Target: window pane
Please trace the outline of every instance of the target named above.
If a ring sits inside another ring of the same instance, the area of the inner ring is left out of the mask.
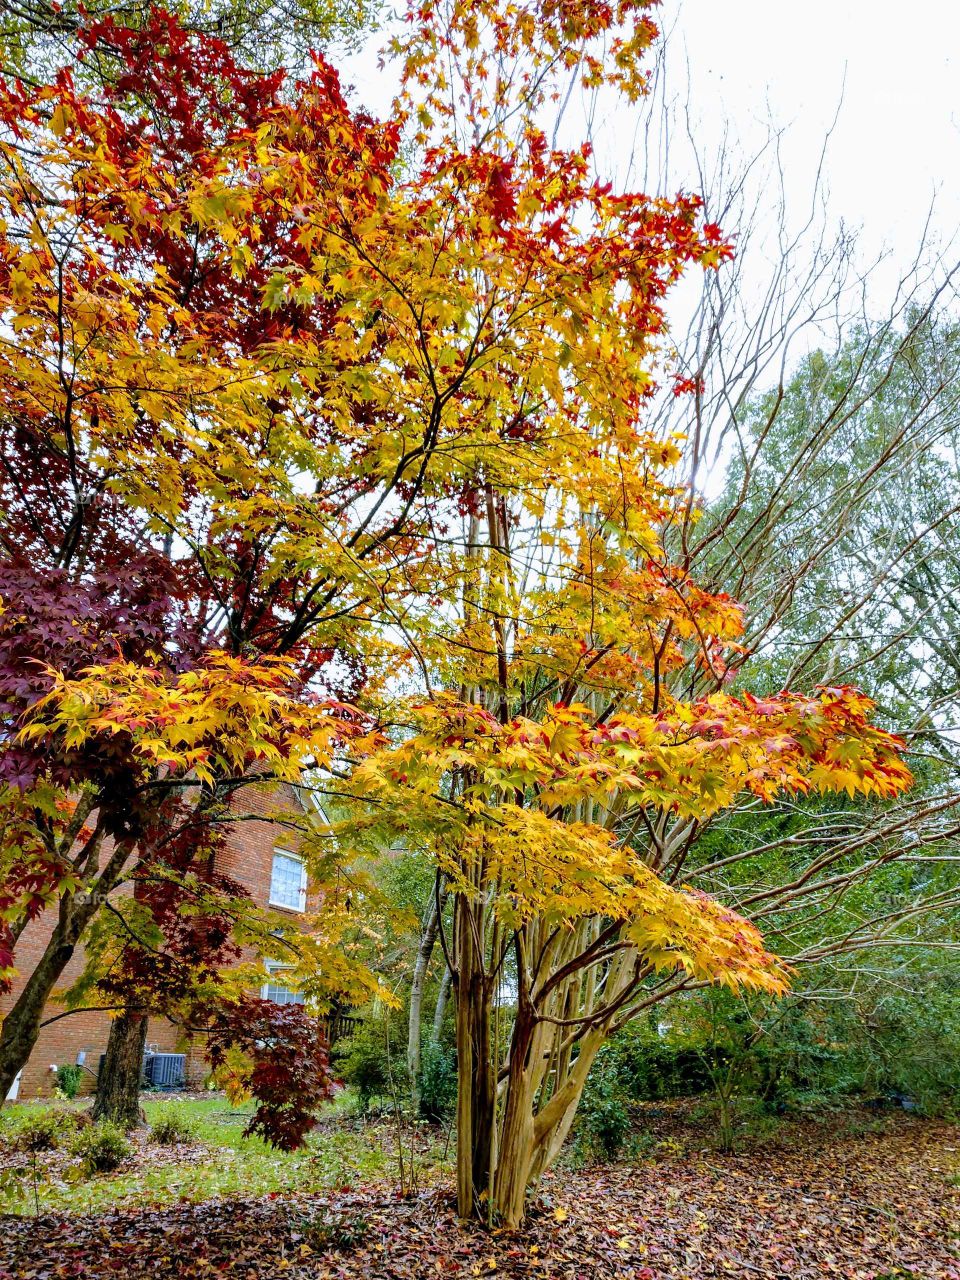
[[[276,852],[273,859],[269,900],[275,904],[302,911],[306,908],[306,878],[304,865],[300,859],[292,855]]]
[[[302,993],[293,991],[286,987],[274,982],[269,982],[264,989],[264,998],[281,1005],[301,1005],[305,1002]]]

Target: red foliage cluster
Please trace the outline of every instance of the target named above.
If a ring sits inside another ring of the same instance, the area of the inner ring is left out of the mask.
[[[105,86],[103,102],[83,115],[92,136],[101,132],[122,173],[133,173],[148,154],[152,172],[162,177],[162,187],[145,201],[143,215],[116,254],[122,268],[145,262],[161,266],[201,325],[205,342],[247,354],[268,341],[324,329],[334,310],[289,301],[264,309],[264,291],[270,276],[283,267],[310,268],[310,253],[299,237],[300,222],[283,189],[271,193],[258,166],[254,145],[258,129],[273,126],[281,137],[296,132],[308,163],[322,171],[355,172],[355,196],[363,193],[367,170],[384,178],[396,146],[395,135],[362,116],[351,117],[334,68],[318,55],[310,80],[291,87],[296,109],[285,102],[283,69],[265,75],[240,66],[225,42],[186,31],[174,15],[155,8],[144,26],[133,30],[111,17],[91,23],[79,33],[81,46],[101,58],[109,50],[121,72]],[[254,215],[247,220],[238,242],[250,256],[242,276],[234,270],[232,250],[216,229],[197,227],[190,216],[188,193],[191,183],[227,156],[234,161],[237,179],[256,196]],[[98,217],[128,224],[129,216],[121,201],[105,201]],[[183,214],[182,230],[170,215]]]
[[[305,190],[336,190],[324,212],[333,226],[372,210],[376,193],[389,185],[398,129],[350,113],[333,67],[318,57],[310,79],[283,92],[284,72],[265,75],[241,67],[224,42],[184,30],[175,17],[156,7],[138,30],[107,17],[77,31],[81,50],[114,66],[97,96],[78,92],[67,70],[52,85],[32,88],[0,78],[0,129],[29,155],[32,133],[61,111],[63,143],[75,153],[108,159],[115,178],[109,184],[78,167],[72,213],[99,254],[67,267],[63,290],[116,300],[121,276],[141,282],[139,323],[145,324],[154,281],[163,287],[154,300],[165,311],[172,293],[184,313],[171,319],[162,339],[172,359],[201,344],[205,359],[225,365],[275,344],[324,334],[337,309],[329,294],[309,302],[291,297],[264,299],[272,277],[310,270],[312,251],[302,231],[306,215],[285,186],[272,185],[258,149],[266,129],[279,150],[301,157]],[[79,614],[97,634],[111,635],[110,579],[142,571],[142,584],[178,582],[183,618],[212,645],[239,652],[300,654],[310,665],[306,678],[337,656],[332,646],[309,654],[300,641],[326,597],[312,598],[310,575],[294,569],[264,577],[264,545],[243,523],[222,522],[216,533],[199,532],[197,556],[173,555],[173,570],[149,550],[141,517],[108,492],[102,460],[84,451],[82,435],[88,421],[95,435],[117,413],[115,389],[86,384],[77,369],[65,405],[51,410],[18,380],[7,380],[0,423],[0,502],[5,514],[0,551],[18,574],[28,558],[34,573],[2,591],[4,602],[27,621],[22,634],[31,636],[29,595],[44,590],[48,573],[77,592]],[[205,182],[247,194],[252,207],[228,238],[215,222],[197,222],[197,186]],[[44,687],[25,687],[41,663],[59,667],[61,654],[46,644],[48,627],[39,626],[17,657],[22,660],[19,695],[34,701]],[[13,218],[8,227],[9,253],[0,252],[0,293],[8,294],[31,229]],[[153,418],[141,414],[131,439],[138,448],[173,455],[184,446],[167,432],[161,441]],[[352,653],[338,663],[339,691],[351,697],[364,673]],[[197,653],[169,630],[153,648],[190,666]],[[267,405],[278,423],[291,408],[288,394],[278,387]],[[49,275],[59,270],[46,248],[33,248]],[[88,662],[123,654],[122,645],[109,654],[91,645]],[[185,483],[182,500],[185,511],[197,497]],[[318,434],[329,429],[319,412],[312,427]],[[314,403],[322,405],[327,387],[319,380]],[[302,387],[299,415],[312,416]],[[147,170],[155,181],[147,189],[139,178]],[[359,492],[370,486],[362,476],[352,482]],[[337,504],[350,499],[338,482]]]
[[[146,911],[162,936],[162,947],[152,946],[132,931],[126,935],[118,963],[112,964],[97,984],[103,995],[148,1006],[152,1011],[174,1016],[185,1002],[194,1002],[197,987],[215,983],[219,970],[237,960],[241,954],[233,933],[235,919],[243,904],[251,902],[249,894],[239,882],[216,871],[214,858],[225,837],[222,826],[213,826],[205,814],[192,809],[172,798],[159,810],[144,837],[156,854],[152,860],[141,863],[134,878],[134,899]]]
[[[230,1049],[240,1050],[251,1063],[245,1083],[259,1104],[244,1133],[257,1134],[285,1151],[298,1148],[316,1122],[315,1113],[320,1103],[331,1096],[333,1083],[327,1049],[318,1021],[299,1005],[281,1006],[250,995],[219,1009],[212,1020],[209,1032],[208,1057],[215,1068],[225,1066]]]
[[[134,555],[131,548],[129,558],[117,560],[77,582],[63,571],[18,560],[0,561],[0,598],[5,606],[0,614],[0,720],[14,727],[51,686],[49,668],[73,678],[90,665],[113,660],[146,661],[171,639],[177,639],[171,660],[188,663],[192,645],[175,617],[179,589],[171,564],[160,555]],[[26,789],[42,775],[67,788],[91,779],[109,784],[110,808],[116,815],[136,809],[136,775],[121,734],[77,750],[47,738],[31,743],[7,743],[0,755],[0,780]],[[111,835],[121,828],[109,825]]]

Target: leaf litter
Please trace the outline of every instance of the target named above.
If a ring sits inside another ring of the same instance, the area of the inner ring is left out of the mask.
[[[960,1192],[956,1184],[960,1133],[948,1124],[896,1116],[881,1133],[848,1134],[813,1124],[793,1126],[789,1143],[731,1156],[666,1142],[667,1154],[636,1165],[615,1164],[559,1171],[544,1179],[542,1191],[522,1232],[504,1232],[459,1223],[449,1190],[433,1188],[414,1198],[403,1198],[382,1184],[348,1188],[335,1193],[279,1195],[76,1214],[4,1217],[0,1234],[0,1280],[187,1279],[224,1276],[234,1280],[410,1280],[422,1277],[555,1277],[567,1280],[705,1280],[713,1277],[782,1280],[960,1280]]]

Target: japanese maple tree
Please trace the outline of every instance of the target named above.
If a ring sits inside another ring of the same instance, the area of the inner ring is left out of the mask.
[[[409,253],[431,268],[428,280],[397,263],[387,283],[412,350],[432,320],[431,373],[450,387],[464,481],[456,503],[438,514],[431,593],[404,609],[403,625],[423,688],[386,712],[392,726],[384,746],[356,761],[349,790],[371,802],[343,831],[371,847],[399,840],[436,861],[438,890],[454,898],[452,937],[440,934],[457,999],[459,1209],[516,1226],[531,1188],[561,1150],[595,1053],[624,1020],[692,980],[780,993],[790,977],[752,925],[701,893],[662,881],[657,873],[705,819],[740,798],[833,789],[890,798],[910,783],[898,739],[870,724],[871,702],[852,688],[827,688],[760,699],[726,689],[742,653],[743,612],[735,600],[701,589],[671,556],[675,526],[696,516],[669,482],[683,441],[657,438],[644,428],[667,291],[687,265],[716,269],[730,252],[717,227],[702,224],[696,198],[659,199],[615,190],[593,173],[589,148],[559,152],[548,144],[539,119],[564,76],[631,97],[644,89],[640,53],[654,36],[648,6],[489,5],[419,6],[398,49],[406,60],[406,100],[417,121],[433,203],[422,202]],[[504,1003],[514,1005],[505,1057],[499,1055]]]
[[[4,971],[25,922],[45,908],[59,913],[49,945],[4,1020],[0,1041],[0,1078],[4,1093],[35,1042],[43,1006],[82,935],[120,879],[159,859],[157,817],[194,833],[200,851],[204,824],[221,823],[243,784],[266,779],[300,781],[302,764],[324,764],[357,717],[329,694],[351,693],[378,658],[375,644],[355,642],[386,572],[385,549],[402,537],[404,557],[416,548],[417,528],[390,496],[411,507],[420,487],[390,446],[388,415],[374,422],[360,392],[334,387],[332,376],[361,376],[376,340],[361,310],[352,337],[335,327],[340,293],[327,279],[319,296],[286,297],[287,274],[310,265],[301,209],[309,207],[334,228],[371,214],[387,185],[397,132],[349,114],[332,70],[322,62],[291,104],[280,73],[265,76],[242,70],[221,40],[196,38],[158,9],[137,31],[109,20],[83,29],[82,43],[126,67],[96,98],[75,88],[68,71],[39,88],[8,80],[0,85],[2,368],[0,695],[6,724],[0,774],[16,839],[6,843],[3,869]]]
[[[227,798],[253,776],[297,779],[308,763],[354,806],[344,850],[400,839],[431,854],[456,916],[446,948],[458,999],[458,1205],[517,1224],[529,1189],[558,1153],[597,1049],[622,1020],[686,980],[781,991],[789,977],[752,926],[714,900],[659,879],[665,850],[738,795],[839,788],[887,797],[909,783],[897,740],[870,725],[868,700],[849,688],[734,698],[724,683],[741,650],[742,612],[732,599],[702,590],[671,557],[671,522],[691,516],[669,481],[682,444],[644,429],[669,288],[686,268],[717,269],[731,251],[696,199],[617,191],[595,174],[589,146],[563,151],[548,140],[543,116],[567,79],[630,99],[644,90],[643,52],[656,34],[645,0],[586,6],[552,1],[439,5],[415,4],[391,49],[404,83],[388,125],[350,111],[327,62],[303,85],[244,72],[221,43],[195,39],[159,11],[144,31],[94,23],[87,38],[130,67],[96,102],[64,76],[38,90],[7,83],[0,98],[3,192],[0,285],[7,327],[0,339],[7,523],[0,531],[7,558],[55,568],[64,589],[102,601],[87,622],[68,621],[70,660],[23,629],[34,599],[5,599],[18,673],[5,696],[10,731],[2,764],[21,801],[34,786],[87,789],[124,866],[154,858],[141,835],[172,788],[196,816],[223,812]],[[129,576],[157,594],[160,637],[126,635]],[[496,1054],[504,984],[517,1001],[505,1062]],[[280,1043],[266,1072],[272,1106],[291,1075]],[[9,1052],[8,1017],[0,1041],[0,1086],[30,1035]],[[135,551],[169,567],[166,578],[139,569]]]

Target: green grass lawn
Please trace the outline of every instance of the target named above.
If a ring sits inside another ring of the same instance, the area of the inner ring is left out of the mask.
[[[244,1138],[243,1131],[252,1113],[252,1104],[235,1107],[221,1096],[199,1099],[142,1099],[149,1124],[173,1107],[190,1121],[191,1137],[185,1145],[165,1147],[153,1142],[147,1129],[134,1135],[135,1155],[114,1173],[83,1178],[65,1150],[67,1137],[58,1151],[37,1154],[40,1211],[85,1211],[113,1207],[169,1204],[181,1200],[197,1201],[214,1197],[263,1196],[275,1192],[313,1192],[376,1182],[399,1183],[398,1137],[395,1125],[387,1119],[365,1121],[356,1115],[355,1101],[348,1091],[326,1106],[320,1122],[300,1151],[289,1153],[278,1152],[258,1138]],[[444,1155],[445,1133],[421,1126],[416,1133],[416,1171],[420,1185],[435,1181],[449,1171],[449,1152]],[[28,1114],[53,1108],[61,1113],[83,1109],[88,1103],[23,1103],[0,1110],[0,1161],[11,1151],[16,1130]],[[8,1195],[0,1210],[21,1213],[34,1212],[33,1185],[29,1177],[20,1196]],[[403,1159],[405,1176],[410,1177],[411,1129],[405,1125]]]

